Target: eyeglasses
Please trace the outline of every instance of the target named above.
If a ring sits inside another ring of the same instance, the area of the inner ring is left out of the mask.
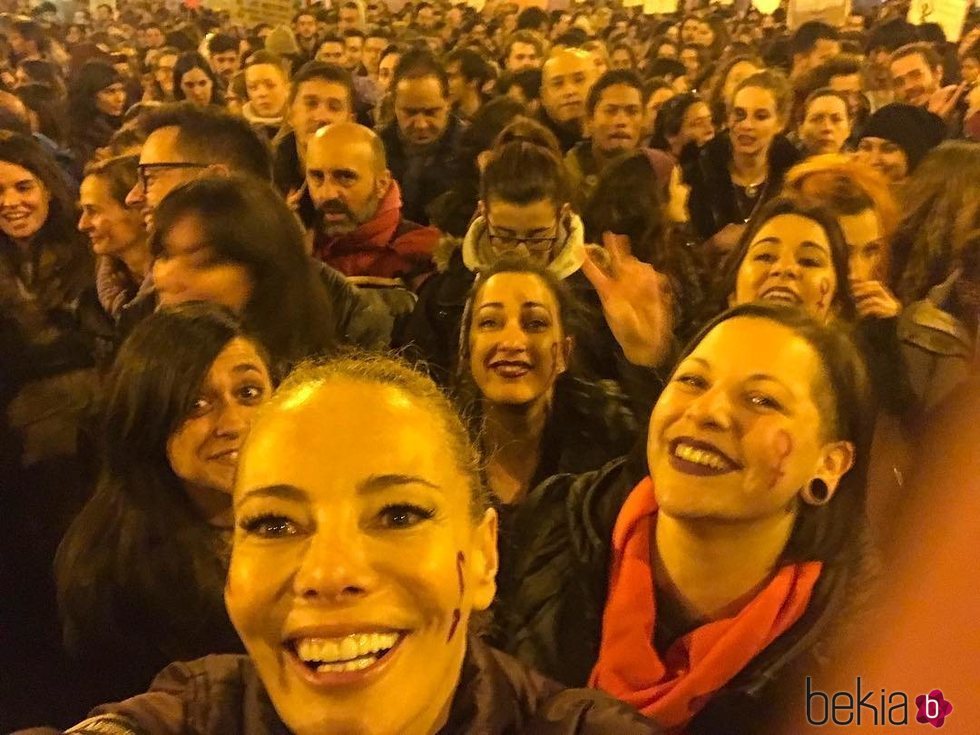
[[[500,234],[493,231],[493,224],[487,221],[488,229],[487,234],[491,246],[498,250],[514,248],[520,245],[524,244],[531,253],[540,254],[550,251],[558,240],[557,222],[554,226],[556,230],[554,235],[543,237],[532,237],[514,234]]]
[[[138,181],[144,195],[146,194],[152,182],[151,175],[153,171],[171,169],[175,170],[184,169],[200,169],[207,168],[209,164],[185,162],[161,162],[155,163],[138,164],[137,168]]]

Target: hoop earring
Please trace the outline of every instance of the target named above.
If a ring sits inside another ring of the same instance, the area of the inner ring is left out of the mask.
[[[819,478],[812,478],[802,489],[800,494],[803,501],[810,505],[817,506],[827,505],[833,493],[825,481]]]

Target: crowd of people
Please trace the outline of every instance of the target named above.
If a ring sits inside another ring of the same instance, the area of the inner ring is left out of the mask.
[[[688,2],[666,17],[602,0],[551,10],[489,0],[480,9],[446,0],[413,0],[396,10],[381,0],[347,0],[299,9],[290,23],[248,25],[206,4],[120,0],[63,16],[56,5],[2,1],[0,20],[0,511],[0,730],[95,735],[334,733],[688,733],[692,735],[796,732],[805,682],[854,641],[894,560],[895,517],[916,486],[922,448],[949,407],[975,404],[980,345],[980,15],[951,43],[938,24],[907,22],[908,3],[890,0],[834,26],[816,19],[789,28],[786,11]]]

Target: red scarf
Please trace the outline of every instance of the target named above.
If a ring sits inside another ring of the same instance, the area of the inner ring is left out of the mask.
[[[431,255],[441,235],[437,229],[429,227],[416,227],[393,239],[395,233],[402,221],[401,212],[402,202],[401,193],[397,182],[393,182],[379,204],[377,211],[372,219],[360,225],[352,232],[330,239],[320,236],[313,249],[318,258],[347,276],[371,276],[383,278],[394,278],[409,274],[416,275],[418,270],[430,270]]]
[[[604,611],[600,653],[588,683],[624,701],[667,728],[683,728],[704,705],[751,660],[798,620],[806,609],[822,566],[819,561],[784,566],[764,589],[734,617],[706,623],[675,641],[662,661],[653,644],[656,611],[650,555],[650,534],[655,526],[657,506],[651,478],[647,477],[632,491],[619,513],[613,533],[613,549],[609,593]]]

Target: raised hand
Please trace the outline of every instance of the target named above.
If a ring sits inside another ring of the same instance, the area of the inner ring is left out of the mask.
[[[607,323],[628,360],[634,364],[653,368],[661,364],[670,346],[673,329],[673,309],[671,289],[668,279],[649,265],[632,256],[629,237],[606,232],[603,236],[603,248],[588,245],[582,269],[599,296]]]
[[[902,309],[902,304],[886,286],[879,281],[851,281],[850,285],[851,291],[860,318],[890,318],[898,315]]]
[[[933,93],[928,102],[927,109],[947,122],[954,111],[961,98],[967,91],[970,86],[966,83],[962,83],[958,85],[951,85],[942,88]]]

